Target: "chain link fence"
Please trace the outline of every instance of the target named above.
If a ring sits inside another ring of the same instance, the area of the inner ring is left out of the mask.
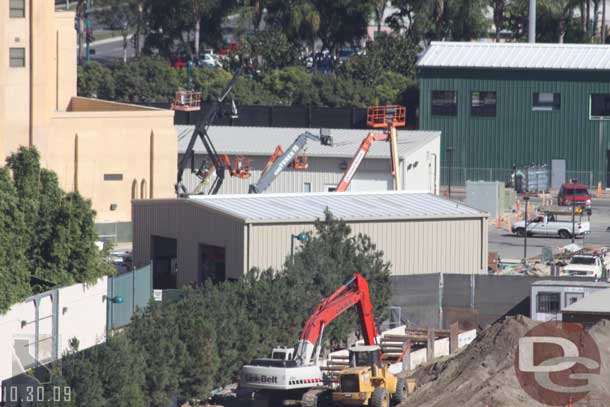
[[[448,185],[451,177],[451,185],[458,186],[465,186],[466,181],[499,181],[505,183],[511,179],[512,168],[482,168],[460,167],[447,167],[445,166],[441,168],[441,185]],[[602,180],[602,184],[606,173],[601,173],[596,175],[593,171],[573,171],[567,170],[565,176],[566,181],[575,179],[580,183],[593,187],[597,185],[598,180]]]

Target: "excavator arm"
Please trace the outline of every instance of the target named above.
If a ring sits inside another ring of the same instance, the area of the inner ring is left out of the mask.
[[[365,278],[359,274],[354,274],[354,276],[329,297],[324,299],[307,321],[298,344],[294,359],[301,365],[309,364],[317,346],[315,361],[319,355],[324,328],[331,322],[352,307],[356,306],[359,317],[362,334],[366,345],[372,345],[376,342],[377,332],[375,325],[372,306],[368,284]]]
[[[187,191],[183,183],[183,173],[194,156],[194,147],[197,139],[200,139],[215,170],[216,174],[216,178],[210,187],[209,194],[216,194],[222,185],[225,176],[226,164],[223,159],[219,156],[208,134],[208,128],[215,120],[221,111],[222,104],[235,85],[241,72],[241,67],[236,72],[231,80],[215,102],[207,109],[205,113],[196,125],[188,145],[179,163],[177,176],[176,191],[177,195],[189,195],[190,191]],[[200,168],[200,171],[204,169]]]

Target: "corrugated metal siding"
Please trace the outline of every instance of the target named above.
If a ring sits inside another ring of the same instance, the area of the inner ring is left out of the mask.
[[[487,235],[486,222],[479,219],[451,219],[447,220],[366,222],[349,222],[354,236],[360,233],[368,235],[380,250],[384,251],[384,259],[392,264],[392,275],[409,275],[441,272],[467,274],[487,272]],[[282,267],[286,258],[290,253],[290,236],[304,231],[310,231],[314,229],[312,224],[253,225],[250,226],[250,251],[249,266],[264,269],[270,267],[278,269]]]
[[[495,72],[476,70],[468,72],[461,70],[424,70],[420,71],[420,115],[422,128],[439,130],[443,133],[441,150],[443,166],[447,167],[446,146],[454,146],[453,167],[486,168],[501,168],[510,169],[513,164],[548,163],[553,159],[565,158],[568,171],[593,171],[593,185],[599,180],[606,184],[606,151],[609,147],[610,122],[589,120],[589,99],[591,93],[610,93],[610,83],[607,76],[597,73],[552,72],[540,73],[529,71],[499,71]],[[458,94],[458,115],[453,117],[431,116],[431,90],[456,90]],[[496,118],[474,117],[470,116],[470,99],[472,91],[497,91],[497,114]],[[561,96],[561,111],[532,111],[532,92],[559,92]],[[580,181],[588,183],[588,179]]]
[[[304,183],[311,183],[312,192],[326,192],[325,186],[337,186],[344,172],[339,167],[342,161],[348,163],[349,159],[327,158],[316,158],[310,157],[308,170],[296,170],[289,168],[280,174],[264,193],[286,193],[303,192]],[[252,163],[251,178],[243,179],[227,175],[218,194],[247,194],[250,183],[255,183],[261,178],[261,171],[267,161],[267,158],[255,157]],[[391,164],[389,159],[369,159],[364,161],[359,171],[354,178],[365,180],[372,179],[393,180],[390,172]],[[199,180],[189,169],[184,174],[184,183],[190,191],[198,184]],[[199,167],[204,156],[198,154],[195,166]]]
[[[181,200],[169,201],[146,201],[134,201],[132,210],[134,235],[134,259],[136,267],[142,267],[150,262],[151,254],[151,236],[159,236],[177,239],[177,252],[179,276],[178,286],[197,280],[199,263],[199,244],[205,244],[224,247],[226,251],[226,262],[227,278],[237,278],[244,272],[244,231],[243,222],[233,218]]]

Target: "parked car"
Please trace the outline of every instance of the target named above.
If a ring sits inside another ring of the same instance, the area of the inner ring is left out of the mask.
[[[555,218],[555,215],[550,215],[539,216],[530,220],[527,225],[527,236],[558,236],[563,239],[572,238],[572,221],[560,221]],[[577,221],[574,226],[574,236],[582,236],[590,233],[590,223]],[[525,221],[514,222],[511,228],[512,233],[521,236],[525,236]]]
[[[574,183],[564,183],[561,187],[557,198],[559,206],[571,206],[574,204],[576,207],[581,209],[589,215],[592,213],[591,196],[587,188],[584,184]]]
[[[585,277],[590,277],[600,279],[607,277],[607,266],[604,260],[601,256],[594,255],[576,255],[571,258],[570,263],[563,268],[563,273],[570,276]]]
[[[177,54],[179,55],[170,55],[170,63],[172,67],[177,68],[186,68],[188,59],[185,55],[181,55]]]
[[[202,55],[202,57],[198,60],[197,65],[201,67],[207,67],[211,68],[222,67],[222,63],[220,61],[218,56],[210,53],[207,53]]]

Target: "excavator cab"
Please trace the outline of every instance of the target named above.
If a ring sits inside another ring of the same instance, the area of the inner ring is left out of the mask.
[[[377,345],[373,345],[369,346],[356,346],[349,349],[349,367],[356,367],[373,366],[382,367],[381,358],[381,348]]]

